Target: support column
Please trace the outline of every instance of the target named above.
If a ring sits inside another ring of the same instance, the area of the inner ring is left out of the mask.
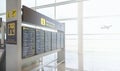
[[[1,24],[1,35],[2,33],[1,37],[2,35],[1,44],[5,44],[1,46],[4,47],[6,47],[4,45],[6,44],[4,43],[5,37],[5,23],[3,21]]]
[[[84,71],[83,68],[83,2],[81,1],[79,2],[78,3],[78,60],[79,66],[78,64],[79,68],[78,66],[79,70],[80,71]]]
[[[6,71],[22,71],[21,68],[22,64],[21,51],[21,0],[6,0],[6,20],[7,24],[6,26],[7,30],[5,31],[7,31],[6,36],[7,36],[6,43]],[[15,27],[16,29],[14,30]],[[9,22],[9,26],[8,24]],[[15,26],[16,24],[16,27]]]

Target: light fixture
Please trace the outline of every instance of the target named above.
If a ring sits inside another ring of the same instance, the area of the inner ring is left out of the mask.
[[[22,26],[33,28],[45,30],[46,31],[57,32],[57,30],[56,29],[46,28],[48,27],[43,27],[32,25],[26,23],[22,23]]]

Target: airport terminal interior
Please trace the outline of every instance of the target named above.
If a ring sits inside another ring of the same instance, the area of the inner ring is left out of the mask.
[[[120,29],[119,25],[120,21],[120,1],[118,0],[0,0],[0,71],[120,71],[120,47],[119,49],[120,43]]]

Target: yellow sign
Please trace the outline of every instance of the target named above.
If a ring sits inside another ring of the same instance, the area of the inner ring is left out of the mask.
[[[23,30],[28,29],[27,27],[23,27]]]
[[[10,12],[9,10],[6,14],[6,17],[9,18],[10,18]]]
[[[16,17],[17,13],[16,10],[12,10],[11,16],[14,17]]]
[[[45,25],[44,26],[46,25],[46,20],[43,18],[41,18],[41,25]]]
[[[8,25],[8,31],[9,29],[8,34],[10,36],[14,36],[15,34],[15,23],[11,23],[9,24]]]
[[[13,18],[17,16],[17,13],[15,9],[12,10],[7,12],[6,14],[6,18]]]

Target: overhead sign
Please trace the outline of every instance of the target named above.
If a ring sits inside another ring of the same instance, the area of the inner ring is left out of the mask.
[[[17,15],[17,13],[15,9],[12,10],[7,12],[6,15],[7,18],[15,18]]]
[[[35,25],[36,26],[40,26],[49,28],[53,29],[57,30],[56,29],[60,31],[65,31],[64,28],[64,24],[57,21],[44,15],[29,8],[25,6],[23,6],[22,11],[23,11],[22,14],[22,21],[28,24]]]
[[[41,25],[46,27],[55,28],[56,25],[53,23],[45,19],[46,18],[41,18],[40,23]]]
[[[6,38],[6,43],[11,44],[16,44],[17,42],[17,21],[11,21],[13,22],[8,22],[6,26],[7,30],[6,31],[6,36],[7,40]]]

